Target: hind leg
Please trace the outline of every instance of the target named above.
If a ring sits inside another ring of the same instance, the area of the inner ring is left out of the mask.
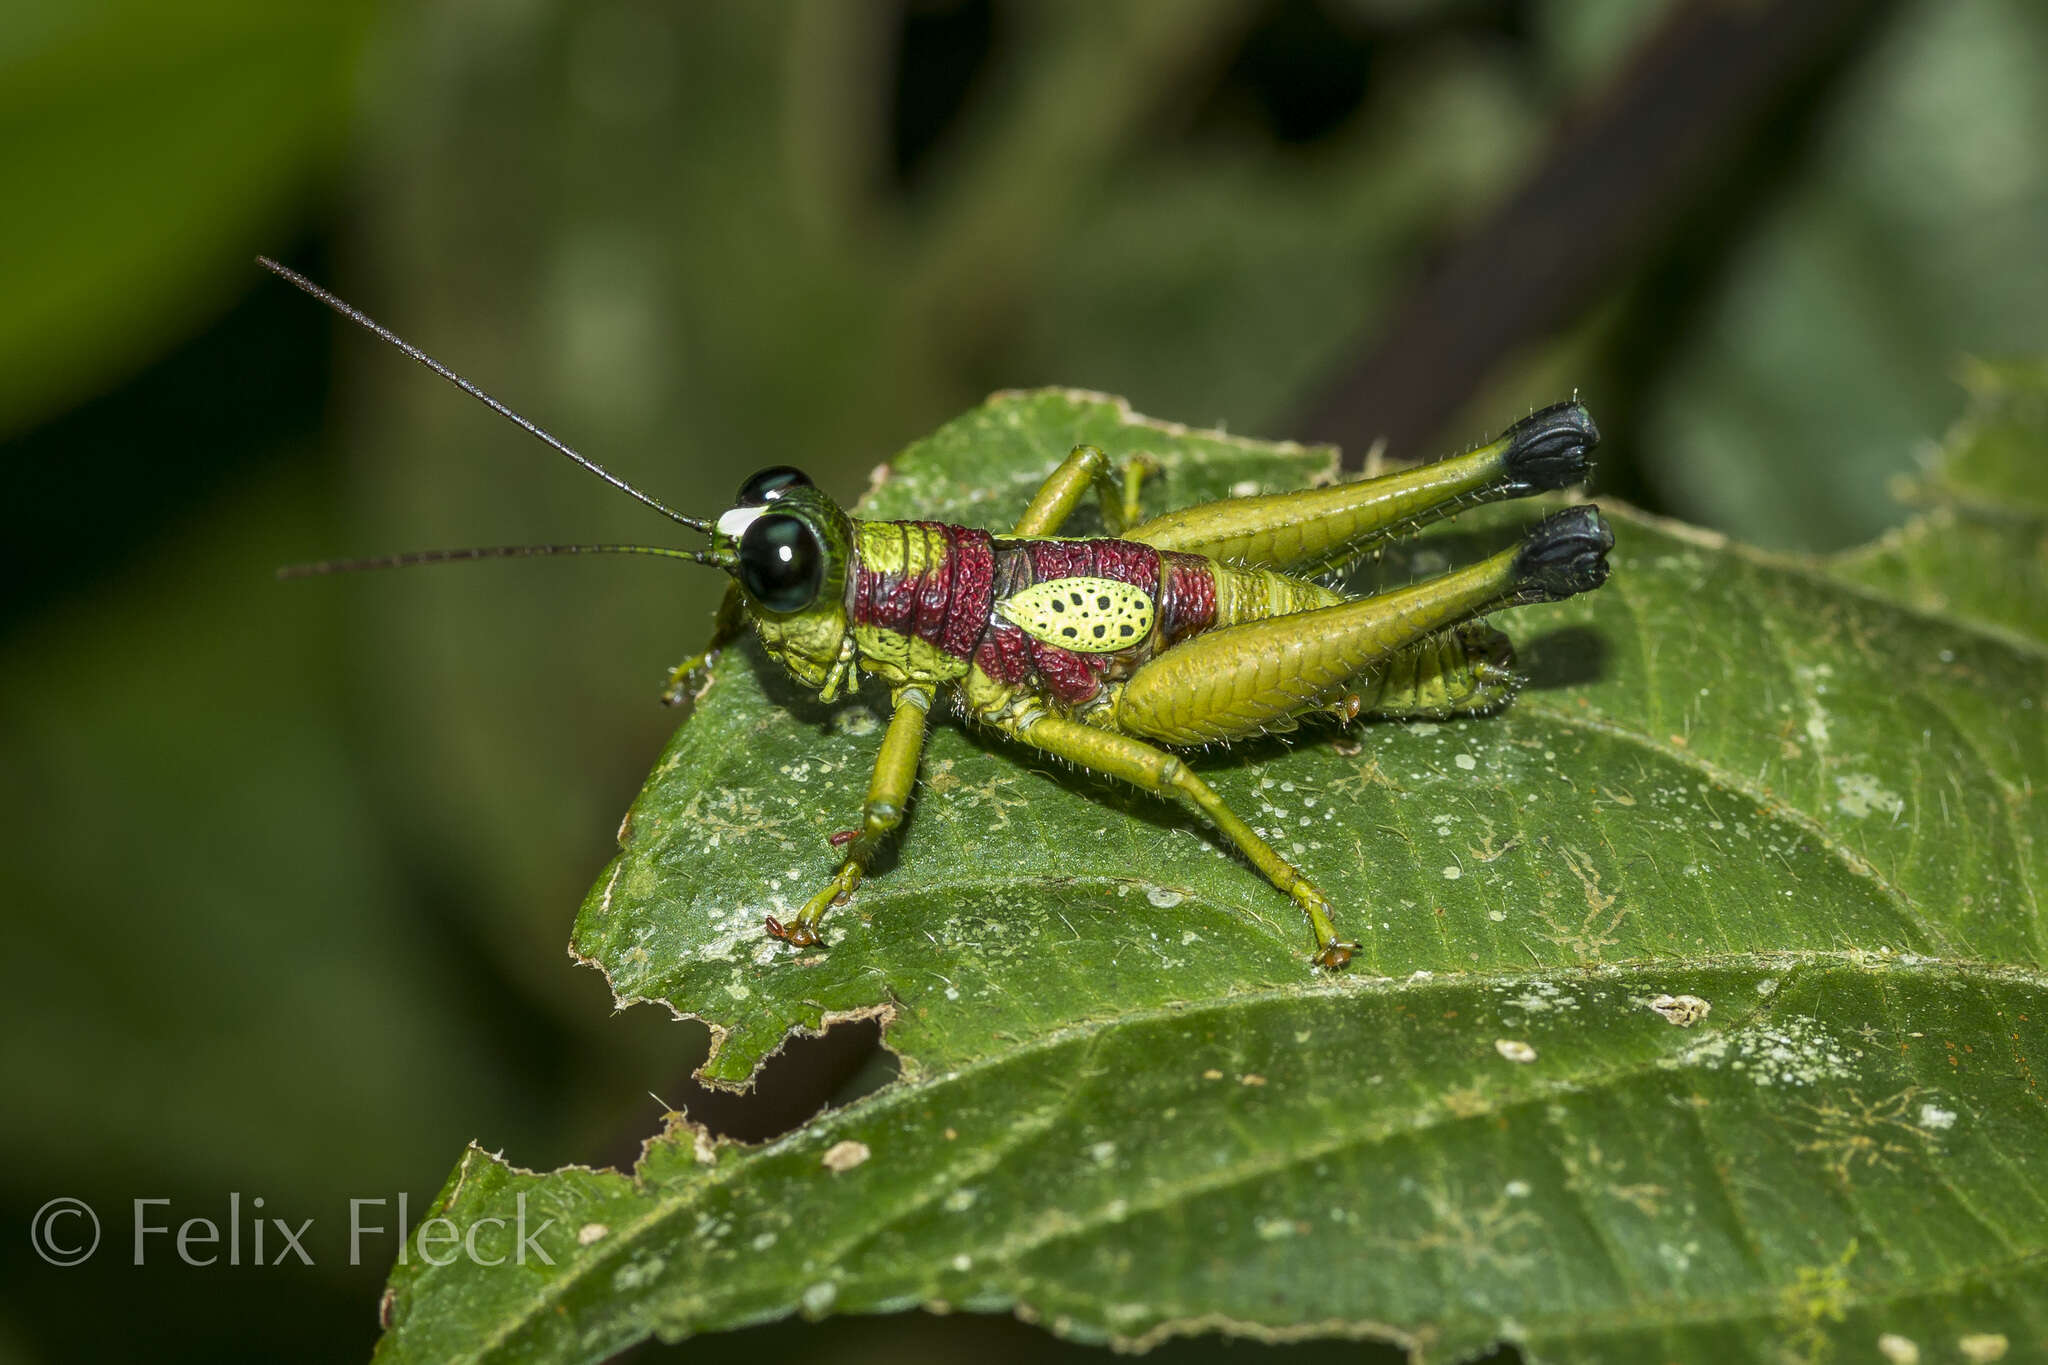
[[[1354,559],[1370,547],[1476,503],[1561,488],[1582,481],[1590,472],[1590,453],[1600,436],[1585,408],[1574,400],[1542,410],[1519,422],[1494,441],[1466,454],[1372,478],[1303,491],[1223,500],[1175,511],[1131,527],[1125,537],[1166,550],[1201,553],[1224,561],[1311,575]]]
[[[1513,646],[1505,634],[1481,622],[1469,621],[1428,636],[1371,667],[1350,683],[1351,695],[1357,697],[1359,713],[1387,719],[1443,720],[1458,716],[1490,714],[1512,701],[1522,681],[1513,669]]]
[[[1437,634],[1490,610],[1517,604],[1555,600],[1597,587],[1605,578],[1612,535],[1594,507],[1581,505],[1554,514],[1532,528],[1524,544],[1467,567],[1399,589],[1328,606],[1229,626],[1189,638],[1144,664],[1123,684],[1113,706],[1117,729],[1177,746],[1231,740],[1291,724],[1293,717],[1337,703],[1358,675]]]

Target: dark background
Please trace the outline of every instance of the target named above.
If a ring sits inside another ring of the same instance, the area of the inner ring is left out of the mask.
[[[766,1136],[886,1075],[870,1030],[798,1049],[752,1100],[703,1097],[687,1080],[705,1035],[644,1008],[614,1017],[602,979],[563,954],[573,912],[673,718],[654,703],[662,672],[702,637],[717,584],[665,561],[557,561],[277,585],[280,562],[430,545],[664,536],[669,528],[250,264],[280,254],[665,501],[713,516],[752,468],[791,461],[850,498],[871,466],[994,388],[1060,383],[1118,392],[1153,416],[1417,457],[1446,452],[1577,389],[1606,430],[1599,492],[1791,552],[1838,550],[1901,520],[1890,493],[1960,411],[1959,360],[2048,347],[2048,11],[2034,1],[1236,0],[678,5],[648,3],[162,4],[17,0],[0,25],[0,433],[11,512],[0,550],[0,972],[0,1360],[364,1358],[390,1244],[346,1265],[350,1198],[429,1200],[472,1137],[523,1166],[629,1159],[670,1103],[743,1136]],[[783,1325],[641,1356],[759,1354],[838,1360],[1085,1354],[1008,1319],[910,1318]],[[230,1191],[312,1230],[317,1267],[183,1269],[160,1237],[145,1268],[130,1265],[130,1200],[169,1198],[168,1218],[224,1217]],[[59,1194],[94,1204],[107,1241],[84,1268],[46,1267],[26,1244],[31,1214]],[[1270,1352],[1194,1341],[1167,1358]]]

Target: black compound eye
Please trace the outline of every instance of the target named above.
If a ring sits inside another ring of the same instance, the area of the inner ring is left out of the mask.
[[[801,518],[783,513],[758,516],[744,532],[738,544],[738,578],[745,591],[767,610],[778,613],[797,612],[811,605],[818,596],[824,574],[825,551],[815,531]]]
[[[766,468],[752,475],[741,487],[736,498],[735,506],[743,507],[758,506],[779,498],[790,488],[812,486],[812,480],[801,471],[793,467],[780,465]]]

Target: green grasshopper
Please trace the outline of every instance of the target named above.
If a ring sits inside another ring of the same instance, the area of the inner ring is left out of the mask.
[[[850,516],[799,471],[782,465],[755,473],[716,521],[682,516],[582,456],[331,294],[267,259],[262,264],[389,342],[614,486],[710,539],[704,550],[618,545],[517,546],[435,551],[299,566],[287,576],[467,559],[577,553],[653,554],[711,565],[733,576],[708,649],[671,673],[667,697],[679,701],[725,645],[750,626],[768,654],[828,703],[867,673],[888,686],[892,712],[857,827],[832,835],[840,865],[789,924],[767,918],[767,933],[797,947],[819,946],[823,916],[852,897],[882,846],[902,823],[916,782],[930,712],[942,697],[955,713],[1025,747],[1188,805],[1305,912],[1319,967],[1341,968],[1359,945],[1339,937],[1327,896],[1254,830],[1174,751],[1291,729],[1307,716],[1437,718],[1492,712],[1511,701],[1517,686],[1508,640],[1479,619],[1495,609],[1563,599],[1604,583],[1613,535],[1595,506],[1572,505],[1537,522],[1518,545],[1461,569],[1368,596],[1351,597],[1319,580],[1401,535],[1478,503],[1564,488],[1585,479],[1599,432],[1576,399],[1535,412],[1480,448],[1437,462],[1300,492],[1233,498],[1144,518],[1141,492],[1154,464],[1141,455],[1118,466],[1097,447],[1078,445],[1046,480],[1007,536],[938,522],[867,521]],[[1092,493],[1099,499],[1107,536],[1077,538],[1057,534]]]

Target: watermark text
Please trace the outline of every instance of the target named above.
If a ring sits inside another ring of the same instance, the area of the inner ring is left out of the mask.
[[[408,1195],[349,1199],[344,1248],[339,1234],[323,1232],[319,1218],[271,1213],[264,1197],[231,1192],[219,1205],[187,1209],[162,1196],[129,1200],[129,1248],[132,1265],[177,1264],[193,1267],[310,1267],[344,1252],[349,1266],[371,1261],[446,1266],[462,1261],[483,1266],[556,1264],[542,1240],[558,1220],[529,1218],[526,1192],[517,1193],[510,1209],[464,1221],[439,1215],[411,1224]],[[31,1219],[30,1241],[37,1254],[51,1266],[78,1266],[93,1257],[103,1243],[100,1214],[84,1201],[64,1195],[47,1201]]]

